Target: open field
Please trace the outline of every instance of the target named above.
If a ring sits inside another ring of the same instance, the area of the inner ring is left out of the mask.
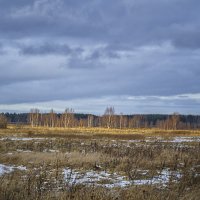
[[[109,128],[111,129],[105,128],[87,128],[83,127],[77,128],[78,127],[72,128],[61,128],[55,127],[51,128],[45,127],[31,127],[28,125],[22,125],[18,124],[20,125],[8,125],[8,129],[0,129],[0,135],[3,134],[12,134],[12,136],[15,132],[17,135],[24,134],[32,134],[37,135],[35,134],[43,135],[41,134],[51,135],[56,134],[56,136],[58,136],[63,135],[61,136],[70,135],[79,135],[83,134],[87,136],[95,135],[99,135],[102,136],[102,134],[106,134],[106,137],[108,134],[121,135],[130,135],[135,134],[144,135],[155,135],[155,136],[159,135],[163,136],[164,135],[170,135],[168,136],[177,135],[185,135],[200,136],[200,130],[194,129],[193,131],[192,129],[188,130],[166,130],[155,128],[150,128],[144,129],[146,128],[135,129],[137,128],[131,129],[117,129]]]
[[[21,127],[9,126],[8,129],[0,129],[0,199],[10,200],[27,199],[87,199],[107,199],[111,200],[136,199],[199,199],[200,193],[200,131],[166,131],[155,129],[125,129],[81,128],[71,128],[65,129],[59,128],[33,128],[26,126]]]

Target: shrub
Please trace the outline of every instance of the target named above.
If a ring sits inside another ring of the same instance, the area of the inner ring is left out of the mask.
[[[0,114],[0,129],[4,129],[7,128],[7,118],[2,114]]]

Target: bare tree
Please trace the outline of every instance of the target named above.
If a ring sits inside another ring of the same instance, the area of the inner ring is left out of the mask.
[[[66,108],[64,113],[62,115],[63,123],[65,128],[73,125],[72,124],[72,123],[74,119],[74,110],[71,108]]]
[[[178,128],[178,124],[180,120],[180,117],[179,113],[173,113],[172,117],[171,115],[172,125],[172,129],[176,130]]]
[[[88,115],[88,120],[87,118],[88,123],[88,127],[93,127],[94,125],[94,116],[92,115]]]
[[[139,115],[135,115],[132,119],[132,124],[134,128],[140,128],[141,126],[141,116]]]
[[[122,129],[123,119],[123,113],[120,113],[119,128]]]
[[[29,117],[29,122],[30,122],[32,127],[38,126],[40,122],[39,115],[40,117],[40,113],[39,109],[35,108],[33,109],[31,109],[29,115],[28,119]]]
[[[107,107],[104,113],[104,117],[103,115],[104,119],[105,117],[106,123],[107,128],[111,128],[113,124],[114,120],[114,117],[115,111],[114,107]]]
[[[50,123],[50,127],[55,127],[56,115],[53,109],[51,109],[49,115],[50,120],[49,118]]]

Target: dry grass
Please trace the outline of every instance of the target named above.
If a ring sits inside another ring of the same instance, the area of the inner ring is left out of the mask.
[[[33,140],[0,140],[0,164],[13,165],[17,166],[22,165],[27,167],[26,171],[17,170],[13,172],[0,177],[0,199],[4,200],[39,199],[72,199],[77,200],[81,199],[96,200],[104,199],[121,200],[126,199],[130,200],[135,199],[150,199],[154,200],[161,199],[198,199],[199,195],[200,173],[200,142],[181,143],[161,142],[157,141],[151,142],[145,142],[145,138],[154,135],[164,135],[158,130],[132,130],[90,129],[85,128],[61,129],[51,129],[23,127],[18,128],[9,126],[8,129],[0,131],[0,137],[25,137],[36,138]],[[79,184],[70,185],[63,181],[63,169],[69,167],[72,169],[77,169],[83,172],[87,170],[102,171],[119,174],[127,177],[127,180],[144,179],[152,178],[164,169],[168,169],[172,171],[178,171],[183,175],[178,182],[169,181],[166,187],[152,185],[130,186],[126,188],[120,188],[110,189],[103,187]],[[178,132],[164,132],[165,136],[169,139],[173,136],[183,135],[186,136],[186,131]],[[148,171],[145,175],[139,174],[138,169]],[[193,136],[200,133],[191,131],[188,135]],[[129,140],[136,140],[139,142],[129,142]],[[35,139],[39,137],[44,139]]]
[[[114,136],[121,135],[118,137],[129,137],[127,136],[128,134],[131,138],[131,135],[164,135],[168,136],[175,135],[194,135],[192,136],[200,135],[200,130],[164,130],[155,128],[149,129],[120,129],[96,128],[86,128],[82,127],[70,128],[58,128],[38,127],[33,127],[33,128],[27,125],[20,126],[14,125],[8,125],[8,129],[0,129],[0,135],[16,134],[19,135],[29,134],[30,135],[40,134],[42,137],[43,133],[46,136],[52,136],[56,135],[57,137],[62,136],[74,134],[72,135],[81,135],[86,137],[95,136],[107,136],[113,137],[109,135],[116,135]]]

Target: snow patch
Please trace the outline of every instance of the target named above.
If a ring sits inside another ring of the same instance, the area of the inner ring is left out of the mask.
[[[16,150],[17,152],[30,153],[34,151],[27,150],[18,149]]]
[[[149,137],[144,141],[147,142],[163,142],[176,143],[191,142],[200,142],[200,137],[198,136],[186,136],[188,137],[178,136],[169,138],[169,140],[167,140],[163,137],[159,137],[160,136],[156,137]]]
[[[117,175],[116,173],[112,174],[103,171],[99,172],[91,171],[84,172],[80,172],[73,170],[69,168],[65,168],[63,172],[65,181],[69,184],[71,185],[76,184],[86,184],[90,185],[92,184],[99,185],[103,185],[103,186],[112,188],[113,187],[124,187],[130,185],[130,181],[125,180],[125,177]]]
[[[172,180],[176,180],[180,179],[182,175],[178,172],[173,172],[167,169],[163,169],[165,170],[162,170],[160,174],[157,176],[155,176],[151,179],[147,179],[135,180],[132,182],[136,185],[158,184],[161,184],[165,186],[170,180],[172,177]]]
[[[35,138],[21,137],[7,137],[5,138],[0,138],[0,140],[6,140],[19,141],[25,141],[38,140],[43,140],[47,138]]]
[[[15,170],[26,170],[26,167],[22,166],[10,166],[2,164],[0,164],[0,176],[4,174],[13,172]]]
[[[98,172],[94,171],[90,171],[82,172],[68,168],[65,168],[63,172],[64,176],[64,180],[70,185],[78,184],[91,185],[103,186],[108,188],[121,187],[126,187],[132,185],[141,185],[160,184],[166,187],[166,184],[170,181],[171,177],[173,181],[181,178],[181,174],[178,172],[172,172],[167,169],[162,170],[159,175],[155,176],[150,179],[129,180],[128,179],[127,177],[119,175],[120,174],[114,173],[113,174],[106,172],[102,171]],[[143,174],[143,175],[147,174],[147,170],[141,170]]]

